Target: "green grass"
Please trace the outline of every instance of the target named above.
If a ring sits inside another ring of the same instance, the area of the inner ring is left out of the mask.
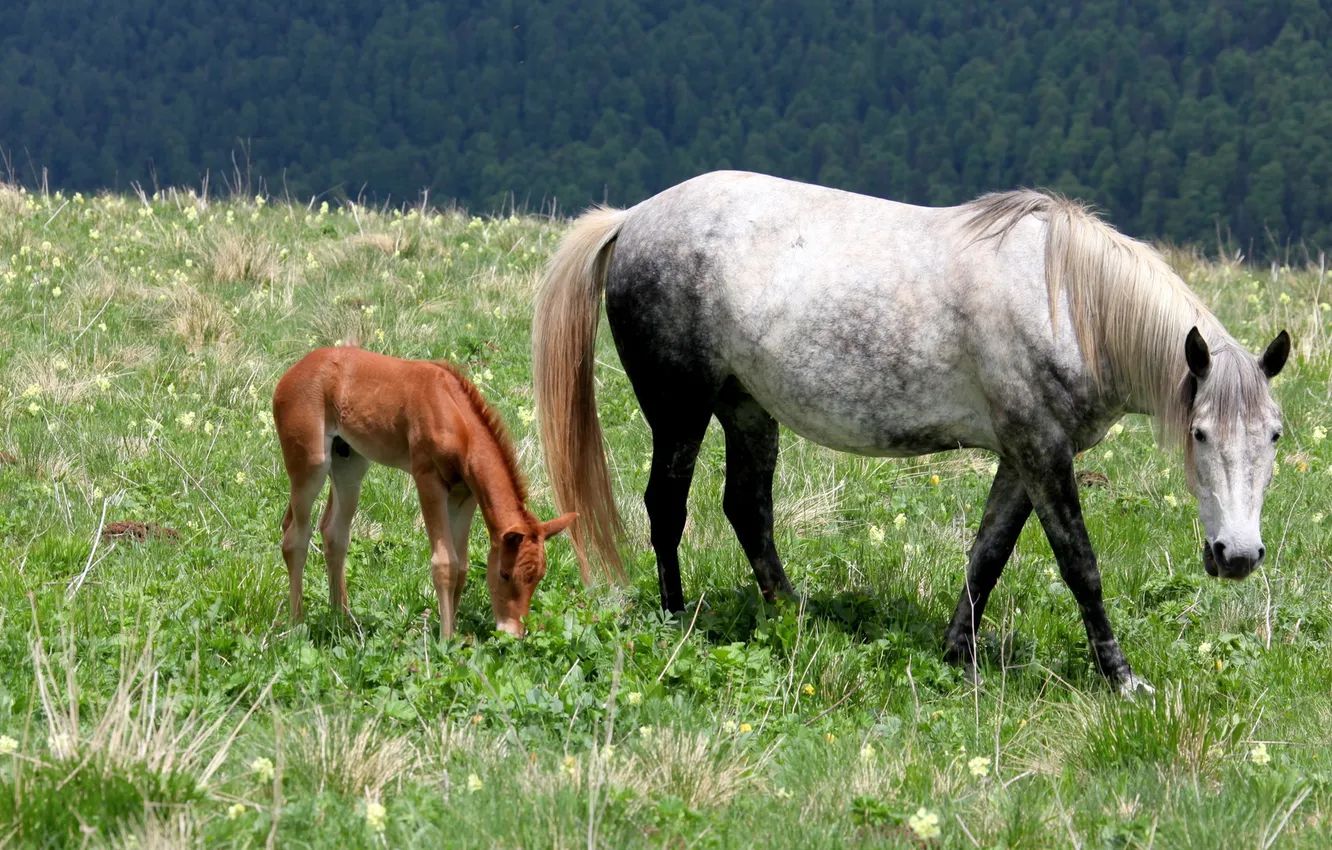
[[[702,450],[682,553],[687,598],[706,602],[679,622],[661,616],[642,506],[650,437],[606,334],[602,336],[599,401],[630,536],[630,587],[582,589],[567,541],[555,541],[523,642],[493,633],[484,578],[485,531],[478,522],[458,638],[441,644],[415,495],[405,475],[377,467],[368,478],[349,560],[350,620],[329,612],[320,555],[311,556],[304,625],[289,624],[278,528],[287,493],[268,406],[275,379],[307,349],[356,335],[366,347],[405,357],[447,357],[463,363],[512,428],[540,516],[554,515],[533,426],[528,343],[532,289],[563,225],[542,219],[303,207],[167,193],[155,199],[35,197],[0,188],[0,525],[0,732],[18,745],[0,758],[0,847],[130,846],[313,847],[918,847],[910,818],[921,808],[938,815],[937,847],[1320,847],[1332,842],[1332,676],[1326,506],[1332,487],[1332,450],[1322,441],[1332,361],[1317,271],[1252,269],[1175,252],[1171,259],[1238,337],[1257,349],[1285,326],[1296,336],[1295,354],[1276,388],[1289,420],[1264,518],[1270,562],[1246,583],[1220,583],[1203,575],[1197,514],[1175,459],[1156,450],[1147,421],[1135,418],[1079,462],[1109,480],[1084,489],[1084,507],[1101,562],[1112,621],[1135,669],[1159,688],[1156,698],[1122,701],[1094,673],[1076,608],[1037,525],[1030,523],[982,624],[983,685],[978,691],[942,660],[941,645],[993,464],[977,452],[891,462],[840,455],[784,434],[777,486],[778,544],[805,604],[765,607],[721,509],[724,447],[714,428]],[[157,523],[180,536],[95,544],[102,521]]]

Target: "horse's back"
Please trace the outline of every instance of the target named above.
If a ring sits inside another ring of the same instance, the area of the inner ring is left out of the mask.
[[[793,430],[825,445],[870,454],[913,454],[964,445],[993,446],[995,441],[986,397],[994,369],[1020,368],[1049,325],[1043,273],[1043,232],[1038,221],[1022,223],[1000,244],[978,244],[965,228],[970,212],[964,207],[926,208],[744,172],[716,172],[682,183],[634,207],[621,231],[607,283],[607,310],[627,369],[645,354],[658,363],[686,362],[720,380],[733,376],[773,415]]]

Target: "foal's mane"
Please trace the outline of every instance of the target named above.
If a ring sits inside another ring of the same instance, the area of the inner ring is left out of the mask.
[[[1240,348],[1201,301],[1151,246],[1126,236],[1099,219],[1087,206],[1062,196],[1041,191],[1019,190],[984,195],[963,207],[971,212],[964,229],[977,241],[993,239],[1000,243],[1024,217],[1033,216],[1046,222],[1045,272],[1052,326],[1057,334],[1061,295],[1067,292],[1074,333],[1086,365],[1097,385],[1111,387],[1159,418],[1161,441],[1178,445],[1187,433],[1193,398],[1183,351],[1185,334],[1196,325],[1213,352],[1213,371],[1208,383],[1222,393],[1218,401],[1265,403],[1262,382],[1246,379],[1242,363],[1253,358]]]
[[[498,412],[488,403],[475,386],[459,367],[445,360],[437,360],[432,362],[455,378],[459,387],[498,446],[506,470],[515,488],[520,502],[525,506],[529,497],[527,481],[518,463],[514,444],[506,426]]]

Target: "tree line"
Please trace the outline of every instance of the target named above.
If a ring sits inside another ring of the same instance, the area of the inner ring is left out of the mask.
[[[44,167],[52,184],[72,189],[196,183],[241,169],[265,178],[270,191],[413,201],[423,190],[481,211],[516,205],[573,210],[595,201],[629,204],[696,174],[718,168],[751,169],[915,203],[951,205],[992,189],[1042,185],[1096,203],[1118,227],[1144,237],[1266,251],[1289,244],[1332,245],[1332,0],[976,0],[964,4],[916,0],[338,0],[276,4],[244,0],[21,0],[9,10],[0,46],[0,149],[26,181]]]

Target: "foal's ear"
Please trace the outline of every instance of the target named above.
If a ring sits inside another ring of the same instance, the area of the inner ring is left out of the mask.
[[[1199,380],[1205,379],[1210,371],[1211,362],[1209,347],[1196,326],[1189,331],[1185,341],[1185,352],[1186,360],[1190,373]]]
[[[515,526],[510,528],[503,533],[501,538],[503,543],[508,546],[515,548],[521,544],[525,536],[524,532],[519,527]]]
[[[577,513],[571,512],[565,514],[542,525],[542,534],[544,538],[549,538],[557,535],[567,529],[577,517]]]
[[[1276,377],[1281,371],[1287,361],[1291,345],[1289,334],[1283,329],[1266,349],[1260,359],[1260,368],[1269,379]]]

